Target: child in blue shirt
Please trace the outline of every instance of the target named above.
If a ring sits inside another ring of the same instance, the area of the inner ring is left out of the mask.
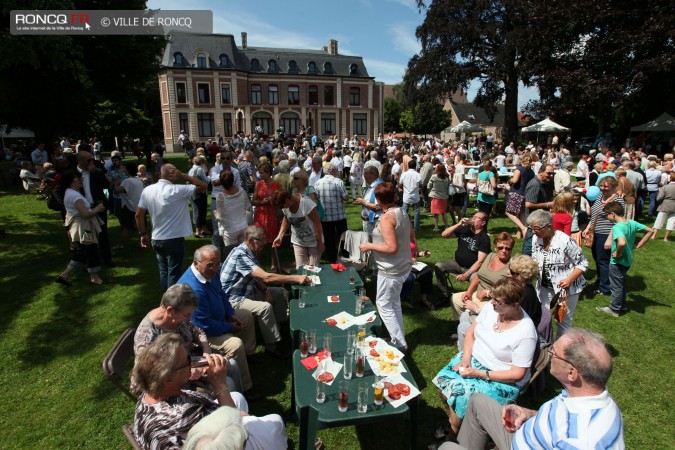
[[[622,311],[627,311],[626,300],[626,274],[633,262],[633,250],[637,232],[646,230],[646,234],[635,248],[641,248],[649,239],[653,230],[649,227],[624,217],[625,211],[623,205],[617,202],[609,202],[603,208],[608,220],[614,223],[610,234],[611,244],[611,256],[609,269],[610,289],[612,299],[609,307],[599,307],[595,308],[617,318]]]

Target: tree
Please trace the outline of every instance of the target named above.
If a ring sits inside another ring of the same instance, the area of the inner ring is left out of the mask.
[[[474,102],[484,109],[491,118],[497,113],[497,106],[503,99],[505,116],[504,131],[504,140],[513,140],[517,132],[517,102],[519,81],[530,86],[531,75],[521,63],[531,47],[537,43],[532,37],[541,33],[529,19],[534,2],[530,0],[433,0],[426,10],[425,21],[416,29],[416,35],[422,45],[421,53],[410,59],[404,81],[408,95],[417,89],[423,98],[430,99],[445,96],[459,89],[467,89],[471,82],[478,81],[479,87]],[[418,0],[418,7],[425,8],[423,1]]]
[[[401,104],[394,98],[386,98],[384,101],[384,132],[390,132],[395,131],[400,128],[400,121],[402,109]]]
[[[412,132],[416,134],[434,134],[438,133],[447,127],[450,123],[450,117],[448,113],[443,110],[443,106],[437,102],[433,101],[419,103],[412,108],[406,110],[401,113],[400,125],[403,130]]]

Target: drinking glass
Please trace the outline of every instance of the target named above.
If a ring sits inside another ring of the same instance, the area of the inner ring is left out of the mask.
[[[307,332],[303,331],[300,331],[300,343],[301,357],[305,359],[308,355],[309,351],[309,345],[308,336]]]
[[[324,403],[326,397],[325,396],[325,384],[317,379],[316,384],[316,399],[317,403]]]
[[[365,368],[365,350],[362,348],[357,348],[355,351],[356,365],[356,369],[355,373],[356,377],[361,378],[364,376]]]
[[[355,354],[354,353],[354,350],[356,334],[354,331],[347,331],[347,353],[351,355]]]
[[[382,377],[378,376],[376,379],[375,383],[373,384],[374,392],[374,404],[380,406],[378,405],[382,405],[383,401],[384,382]]]
[[[356,343],[358,347],[362,347],[365,346],[366,327],[365,323],[364,325],[360,325],[358,326],[358,330],[356,338]]]
[[[298,307],[302,309],[303,308],[305,308],[305,293],[304,289],[299,289],[298,294]]]
[[[317,349],[316,333],[316,329],[311,329],[309,333],[309,339],[308,337],[309,345],[309,353],[316,353]]]
[[[358,292],[358,295],[361,302],[362,308],[366,305],[367,297],[365,288],[360,288]]]
[[[352,369],[354,356],[353,354],[345,353],[344,356],[344,364],[343,368],[344,372],[344,378],[349,381],[352,377]]]
[[[324,337],[323,346],[323,351],[327,353],[326,357],[330,357],[331,355],[332,341],[332,337],[331,333],[326,333]]]
[[[346,412],[348,409],[348,394],[349,382],[344,380],[339,382],[338,405],[338,410],[341,412]]]
[[[368,406],[368,397],[369,387],[367,382],[359,382],[359,387],[357,401],[357,407],[359,413],[366,413]]]
[[[354,285],[355,284],[356,276],[355,269],[352,267],[350,267],[349,270],[349,279],[350,285]]]
[[[355,315],[360,315],[362,311],[362,308],[363,304],[360,296],[356,295],[355,296]]]

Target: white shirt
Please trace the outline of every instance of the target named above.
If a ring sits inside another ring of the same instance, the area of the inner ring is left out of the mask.
[[[212,183],[212,191],[211,195],[214,200],[219,192],[224,192],[224,188],[220,185],[214,185],[213,182],[219,179],[220,173],[223,169],[223,165],[214,165],[209,171],[208,176]],[[234,179],[234,186],[241,187],[241,180],[239,170],[231,166],[229,168],[233,175]]]
[[[192,235],[192,230],[188,204],[197,189],[195,185],[177,185],[165,179],[160,179],[154,184],[143,190],[137,207],[149,211],[153,227],[152,240],[165,240],[185,237]]]
[[[505,163],[506,157],[505,155],[499,154],[495,159],[495,167],[498,169],[504,167],[505,167]]]
[[[315,186],[316,182],[320,179],[323,172],[321,172],[317,173],[312,170],[311,169],[309,176],[309,185],[313,187]]]
[[[135,212],[139,202],[141,194],[144,189],[144,185],[142,180],[137,177],[131,177],[121,181],[120,186],[125,189],[126,194],[120,195],[121,200],[123,205],[128,209]]]
[[[403,185],[403,202],[408,204],[412,204],[416,203],[420,201],[419,190],[421,179],[421,175],[414,169],[409,169],[400,176],[400,184]]]
[[[350,155],[345,155],[343,159],[343,163],[345,168],[351,168],[353,159],[352,158]]]

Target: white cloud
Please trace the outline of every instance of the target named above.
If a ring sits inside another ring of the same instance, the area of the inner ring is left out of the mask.
[[[417,5],[415,0],[385,0],[391,3],[396,3],[400,5],[404,6],[416,11],[418,10]]]
[[[396,84],[401,82],[405,73],[406,66],[402,64],[394,63],[386,61],[368,58],[364,57],[364,62],[370,76],[375,77],[376,81],[384,82],[386,84]]]
[[[388,33],[392,38],[394,44],[394,48],[401,53],[409,57],[419,53],[421,49],[421,45],[414,34],[414,28],[409,24],[398,23],[389,25]],[[411,27],[413,31],[410,31]]]

